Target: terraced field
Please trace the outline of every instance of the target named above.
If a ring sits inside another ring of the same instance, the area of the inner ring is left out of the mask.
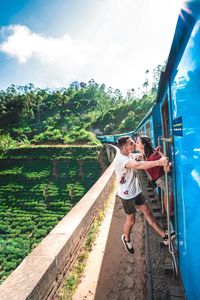
[[[102,147],[96,147],[45,147],[25,148],[10,150],[0,160],[0,266],[0,280],[3,281],[20,263],[32,250],[74,206],[98,179],[103,171],[102,162]]]

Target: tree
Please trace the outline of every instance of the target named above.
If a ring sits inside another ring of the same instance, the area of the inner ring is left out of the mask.
[[[152,91],[156,91],[158,87],[160,76],[162,71],[164,71],[166,64],[166,60],[163,65],[159,64],[154,70],[153,68],[153,80]]]
[[[137,125],[135,121],[135,113],[132,111],[130,111],[127,116],[121,123],[119,127],[120,131],[122,131],[126,132],[134,130],[134,129],[136,126]]]
[[[146,79],[144,83],[143,84],[144,89],[145,87],[145,94],[149,93],[148,92],[149,80],[148,78],[149,72],[148,68],[145,72],[146,76]]]

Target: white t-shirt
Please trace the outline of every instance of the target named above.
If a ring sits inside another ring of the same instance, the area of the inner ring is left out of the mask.
[[[139,155],[137,155],[131,154],[131,157],[124,155],[120,153],[120,154],[116,160],[115,167],[115,171],[117,179],[117,186],[118,184],[117,191],[117,195],[121,198],[127,200],[135,197],[142,192],[140,188],[138,179],[137,174],[137,170],[132,168],[130,169],[125,168],[125,166],[129,161],[135,159],[133,158]]]

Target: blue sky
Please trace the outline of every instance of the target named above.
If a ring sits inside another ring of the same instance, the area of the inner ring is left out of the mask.
[[[182,1],[174,0],[28,0],[0,0],[0,89],[4,89],[12,84],[23,85],[30,82],[39,87],[47,87],[51,88],[66,87],[75,80],[88,82],[93,77],[97,83],[105,83],[107,87],[119,88],[124,94],[127,89],[140,87],[145,80],[145,69],[153,70],[158,64],[162,64],[167,58],[170,48],[176,24]]]

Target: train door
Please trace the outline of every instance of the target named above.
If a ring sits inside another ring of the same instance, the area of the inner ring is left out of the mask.
[[[169,114],[168,103],[168,99],[167,96],[162,107],[162,115],[163,125],[164,137],[169,137]]]
[[[163,137],[165,138],[169,138],[170,136],[169,119],[169,113],[168,100],[168,96],[166,96],[166,97],[163,104],[162,109],[162,116]],[[166,144],[167,148],[167,155],[170,159],[171,154],[170,156],[170,144],[168,143]]]
[[[170,162],[171,160],[171,150],[172,140],[170,134],[170,129],[169,108],[168,96],[167,95],[162,106],[162,123],[163,133],[162,137],[166,139],[165,143],[166,147],[165,152],[166,150],[166,156],[169,157]],[[172,193],[171,192],[169,196],[170,204],[170,215],[173,215],[174,211],[174,202]],[[169,172],[168,175],[170,176],[169,181],[169,193],[172,188],[171,179],[171,172]],[[165,196],[165,210],[166,208],[166,194]]]
[[[172,185],[172,176],[171,171],[166,172],[168,173],[165,172],[165,178],[166,190],[163,194],[163,190],[161,193],[162,207],[164,207],[166,212],[167,212],[167,227],[169,232],[174,229],[174,226],[177,227],[174,223],[174,203],[175,195],[174,182]],[[170,97],[170,93],[169,94],[169,99],[167,95],[163,102],[162,109],[162,120],[163,136],[162,134],[163,149],[164,155],[166,155],[172,162],[172,149],[173,145],[172,144],[173,140],[172,135],[172,126],[170,126],[171,122],[171,115],[169,114],[171,111],[169,106],[170,104],[169,100],[171,99]],[[175,275],[178,276],[178,264],[176,254],[176,247],[174,243],[175,242],[170,241],[169,244],[169,251],[172,255],[172,259]],[[169,89],[168,91],[169,93],[171,91]]]

